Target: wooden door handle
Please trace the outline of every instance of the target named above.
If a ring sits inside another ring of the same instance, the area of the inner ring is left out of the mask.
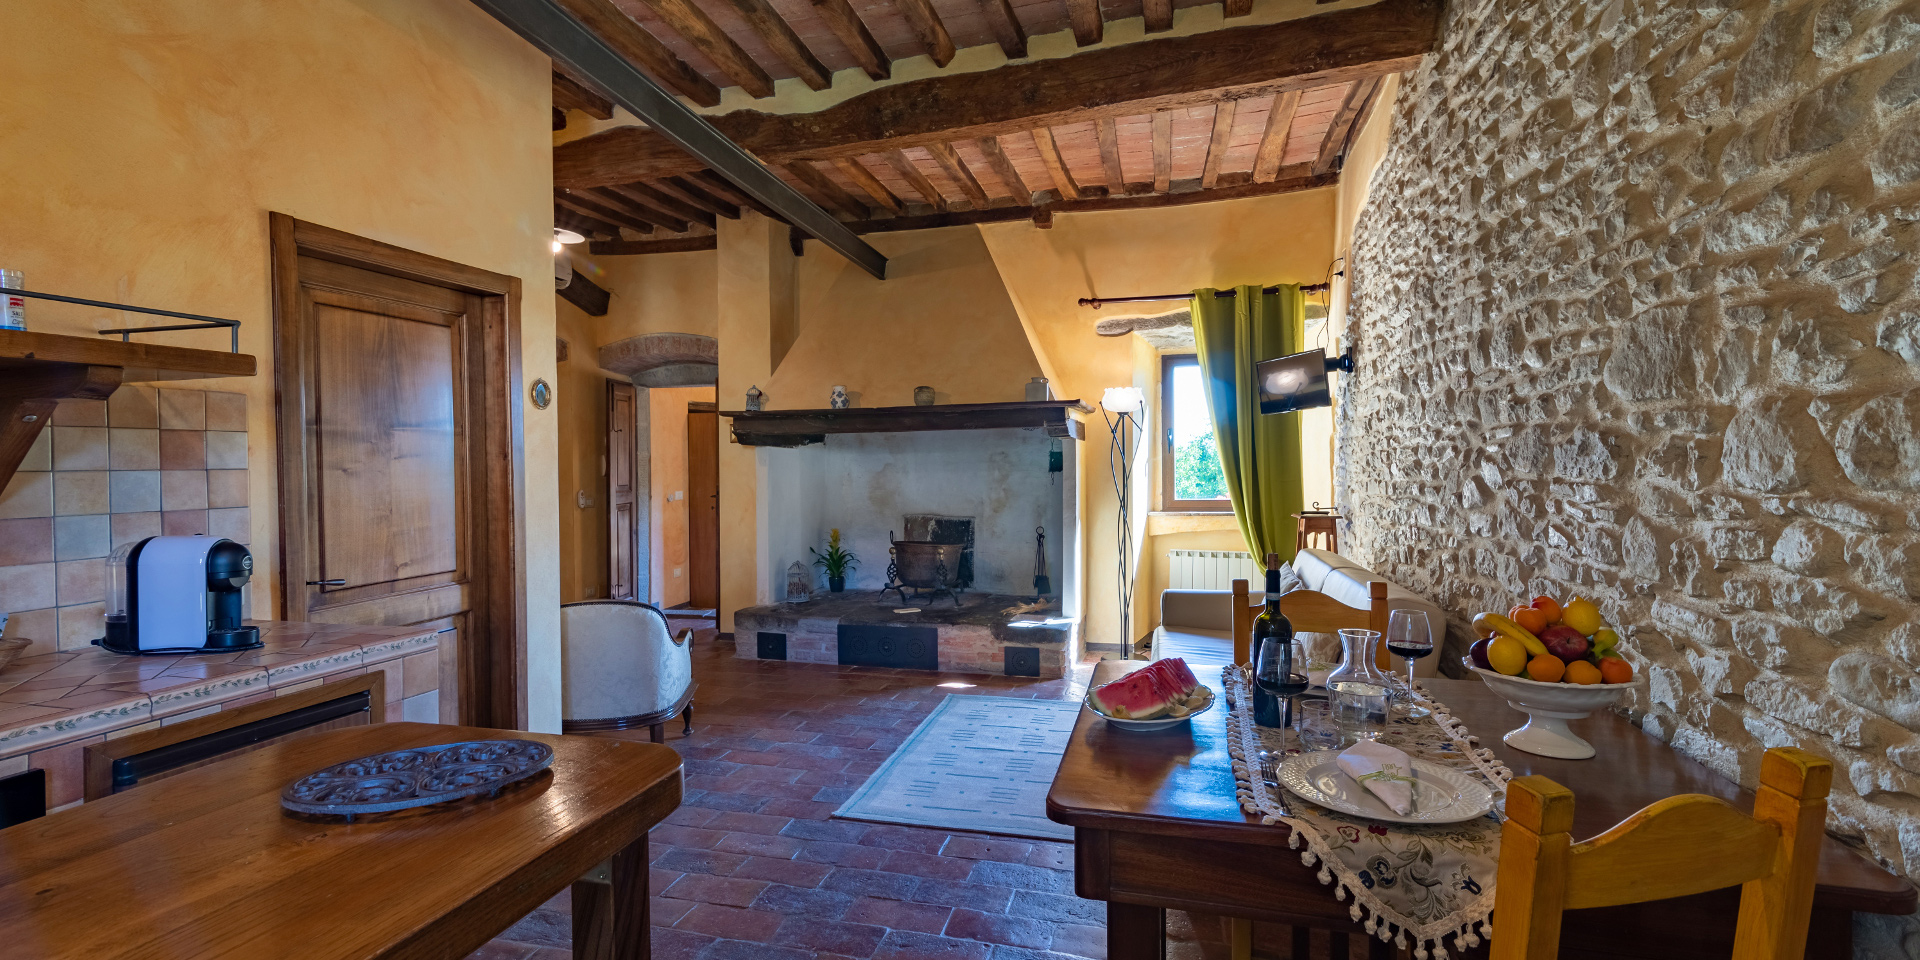
[[[318,586],[345,586],[346,582],[344,579],[337,578],[311,581],[306,582],[307,585]]]

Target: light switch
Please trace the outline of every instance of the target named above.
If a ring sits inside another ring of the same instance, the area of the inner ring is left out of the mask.
[[[584,489],[577,490],[577,504],[580,509],[586,509],[593,506],[593,500]]]
[[[679,578],[682,574],[682,568],[678,566],[674,567],[672,572],[674,577]]]

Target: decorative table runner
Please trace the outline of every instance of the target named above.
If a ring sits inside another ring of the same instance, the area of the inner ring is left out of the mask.
[[[1244,811],[1292,828],[1291,843],[1309,869],[1319,862],[1318,880],[1333,886],[1336,899],[1352,898],[1350,916],[1374,936],[1403,948],[1411,944],[1415,958],[1445,960],[1448,954],[1440,939],[1453,934],[1459,947],[1477,946],[1492,910],[1505,784],[1513,774],[1486,749],[1474,747],[1465,728],[1439,703],[1417,690],[1413,698],[1433,711],[1427,718],[1392,717],[1380,742],[1395,746],[1414,758],[1461,769],[1485,781],[1494,792],[1494,810],[1482,818],[1459,823],[1421,826],[1383,823],[1326,809],[1266,783],[1257,770],[1260,750],[1280,751],[1282,733],[1253,723],[1251,685],[1243,668],[1231,665],[1223,670],[1223,685],[1230,708],[1227,724],[1238,796]],[[1298,736],[1288,732],[1286,753],[1301,753]],[[1395,703],[1404,700],[1408,688],[1396,684]]]

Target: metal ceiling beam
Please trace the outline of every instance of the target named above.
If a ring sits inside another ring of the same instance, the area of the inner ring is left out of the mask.
[[[793,225],[838,252],[876,278],[884,280],[887,259],[841,223],[776,176],[761,163],[612,50],[554,0],[472,0],[479,7],[572,71],[573,76],[589,83],[731,183]]]

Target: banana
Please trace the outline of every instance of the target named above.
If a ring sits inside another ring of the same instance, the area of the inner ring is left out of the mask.
[[[1530,632],[1505,616],[1494,613],[1480,613],[1473,619],[1473,627],[1483,633],[1490,631],[1513,639],[1521,643],[1532,657],[1547,654],[1548,650],[1540,640]]]

